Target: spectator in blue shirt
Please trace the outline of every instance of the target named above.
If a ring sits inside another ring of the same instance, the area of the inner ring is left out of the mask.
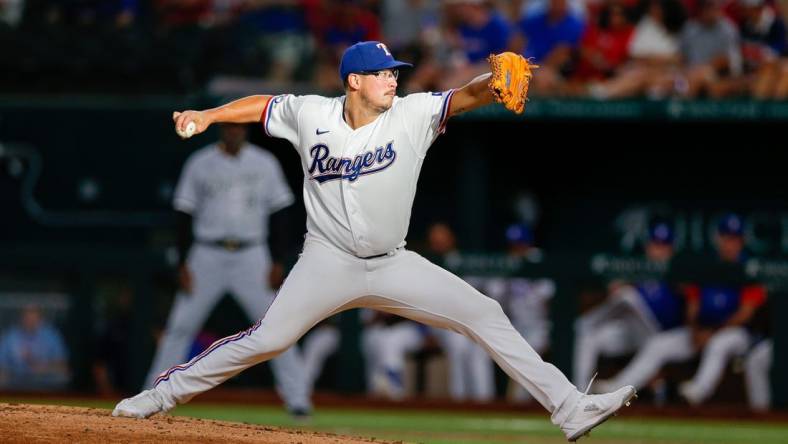
[[[11,327],[0,336],[0,388],[20,390],[41,390],[62,388],[68,383],[69,375],[67,364],[67,351],[61,335],[55,328],[43,319],[40,308],[34,305],[28,305],[22,311],[19,324]]]
[[[448,24],[444,37],[446,46],[440,53],[434,54],[431,60],[420,63],[420,67],[413,75],[407,87],[408,91],[421,91],[430,89],[443,90],[461,86],[466,80],[489,71],[489,65],[486,59],[489,55],[506,51],[509,47],[512,31],[512,27],[505,17],[488,2],[483,0],[447,0],[446,17]],[[446,54],[450,54],[441,60]]]
[[[455,12],[458,20],[457,30],[462,49],[469,63],[474,64],[485,61],[489,54],[500,53],[507,49],[511,35],[511,27],[505,18],[486,3],[463,0],[457,4]]]
[[[563,84],[563,77],[570,66],[574,53],[578,48],[585,26],[584,20],[569,8],[566,0],[550,0],[548,9],[526,13],[517,24],[523,41],[517,43],[525,57],[541,66],[538,73],[534,78],[533,90],[538,93],[560,93],[560,89]]]

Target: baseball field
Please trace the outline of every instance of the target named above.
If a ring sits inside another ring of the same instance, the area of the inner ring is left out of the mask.
[[[257,406],[245,404],[231,404],[195,403],[179,407],[169,415],[159,415],[147,420],[138,420],[110,417],[113,402],[90,400],[0,399],[0,432],[3,442],[162,442],[335,443],[362,442],[405,442],[438,444],[525,443],[542,444],[567,442],[557,429],[549,423],[547,415],[535,413],[391,409],[348,407],[320,408],[308,423],[296,423],[279,406]],[[585,442],[589,444],[702,444],[775,444],[788,442],[788,423],[776,421],[662,418],[642,417],[635,408],[597,428]]]

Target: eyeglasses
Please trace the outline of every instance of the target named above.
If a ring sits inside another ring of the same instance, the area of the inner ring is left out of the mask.
[[[399,70],[397,69],[385,69],[387,70],[373,71],[363,71],[357,74],[375,76],[379,80],[398,80]]]

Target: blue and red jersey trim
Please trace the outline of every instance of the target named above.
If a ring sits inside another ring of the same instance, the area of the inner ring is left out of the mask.
[[[248,329],[240,332],[234,335],[223,338],[215,342],[205,350],[187,363],[174,366],[164,372],[158,376],[153,385],[155,387],[160,383],[169,379],[169,378],[174,372],[186,370],[195,364],[200,360],[218,348],[225,344],[237,341],[251,334],[261,326],[262,319]]]
[[[275,99],[279,97],[283,97],[283,94],[278,96],[271,96],[266,103],[260,121],[266,134],[267,135],[272,137],[268,129],[268,123],[270,119],[271,111]]]
[[[440,123],[438,129],[438,134],[444,133],[446,129],[446,125],[450,116],[449,112],[451,105],[451,101],[454,94],[456,90],[451,88],[447,93],[442,106],[440,117]]]

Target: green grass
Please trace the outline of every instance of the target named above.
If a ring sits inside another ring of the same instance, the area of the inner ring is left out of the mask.
[[[549,421],[548,415],[521,415],[506,413],[383,410],[319,408],[309,425],[297,424],[278,406],[221,405],[196,403],[178,407],[172,414],[176,415],[305,429],[348,435],[374,437],[381,439],[436,444],[526,443],[540,444],[565,443],[563,436]],[[606,423],[592,433],[592,438],[584,441],[590,444],[778,444],[788,443],[788,425],[754,422],[642,419],[624,415]],[[94,401],[59,401],[53,403],[105,408],[112,408],[110,403]],[[39,400],[34,402],[52,404],[52,400]],[[29,400],[11,400],[17,402],[32,402]]]

